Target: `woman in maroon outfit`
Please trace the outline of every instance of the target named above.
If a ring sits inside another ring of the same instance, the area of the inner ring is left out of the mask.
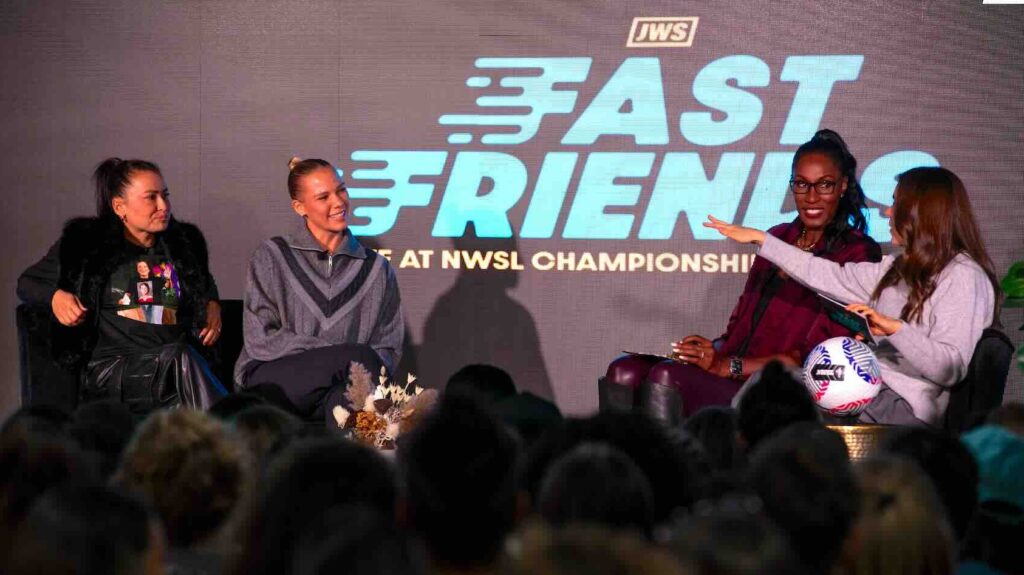
[[[745,380],[774,359],[789,365],[799,365],[815,345],[828,338],[851,334],[848,330],[828,319],[815,293],[789,278],[774,265],[763,259],[757,259],[751,268],[745,287],[722,336],[713,341],[699,335],[690,335],[672,345],[678,361],[664,360],[651,356],[622,356],[609,365],[606,378],[609,386],[628,386],[635,391],[646,379],[656,389],[654,401],[662,404],[653,410],[657,416],[674,418],[676,414],[656,413],[665,409],[664,393],[677,391],[682,398],[682,415],[687,416],[708,405],[728,405]],[[856,161],[839,135],[831,130],[822,130],[799,148],[794,156],[790,189],[794,196],[799,215],[793,222],[772,227],[768,232],[785,241],[821,257],[840,263],[881,260],[879,245],[866,235],[865,197],[856,177]]]

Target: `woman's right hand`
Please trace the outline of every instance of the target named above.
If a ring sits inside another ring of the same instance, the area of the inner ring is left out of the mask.
[[[50,304],[54,315],[61,324],[69,327],[78,325],[83,322],[88,311],[77,297],[72,293],[62,290],[57,290],[54,294]]]
[[[715,364],[716,354],[712,341],[699,335],[690,335],[677,342],[673,342],[673,350],[674,354],[677,358],[685,363],[694,365],[706,371],[710,371]]]

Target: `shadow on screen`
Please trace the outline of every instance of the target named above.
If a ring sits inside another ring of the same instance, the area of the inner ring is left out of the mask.
[[[748,274],[718,273],[707,273],[704,277],[707,287],[699,292],[701,297],[681,296],[681,293],[692,294],[692,284],[698,281],[694,276],[679,276],[679,290],[667,290],[658,297],[653,297],[648,293],[640,294],[629,292],[617,294],[613,299],[610,309],[619,311],[621,321],[637,329],[649,331],[658,331],[652,326],[661,325],[675,338],[696,334],[712,339],[719,337],[726,329],[729,317],[742,293]],[[665,341],[666,349],[672,341]],[[690,290],[682,291],[687,286]]]
[[[465,261],[453,286],[439,297],[427,317],[423,339],[418,351],[419,372],[426,385],[442,388],[450,375],[467,364],[490,364],[506,370],[512,377],[519,391],[528,391],[546,399],[554,400],[551,383],[541,351],[538,333],[533,317],[525,307],[510,296],[509,291],[517,285],[519,271],[484,269],[467,269]],[[514,252],[518,247],[515,238],[486,238],[464,237],[454,239],[454,249],[469,254],[475,252]]]

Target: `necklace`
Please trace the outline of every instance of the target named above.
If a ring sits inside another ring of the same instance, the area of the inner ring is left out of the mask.
[[[805,245],[806,229],[807,228],[803,228],[796,242],[796,247],[797,247],[804,251],[810,251],[813,249],[820,239],[820,238],[809,245]]]

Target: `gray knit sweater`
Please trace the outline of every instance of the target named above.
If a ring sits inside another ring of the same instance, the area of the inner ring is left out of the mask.
[[[980,266],[966,255],[960,253],[938,275],[935,292],[925,301],[921,322],[905,323],[893,336],[879,337],[875,353],[879,360],[884,383],[909,403],[916,418],[933,425],[939,423],[948,405],[950,387],[965,377],[975,347],[984,329],[992,323],[994,307],[993,286]],[[878,263],[849,263],[842,265],[816,257],[767,234],[758,255],[778,264],[789,275],[814,290],[849,303],[864,303],[869,301],[876,286],[895,259],[891,254]],[[873,306],[878,312],[891,317],[899,317],[909,294],[907,285],[899,284],[884,290]]]
[[[365,248],[347,231],[336,253],[328,254],[316,241],[301,221],[288,236],[271,238],[259,246],[251,258],[243,314],[244,346],[235,367],[235,382],[243,387],[246,372],[256,362],[266,362],[318,348],[345,343],[366,343],[375,350],[392,373],[400,358],[404,334],[404,324],[400,306],[400,295],[394,271],[384,258]]]

